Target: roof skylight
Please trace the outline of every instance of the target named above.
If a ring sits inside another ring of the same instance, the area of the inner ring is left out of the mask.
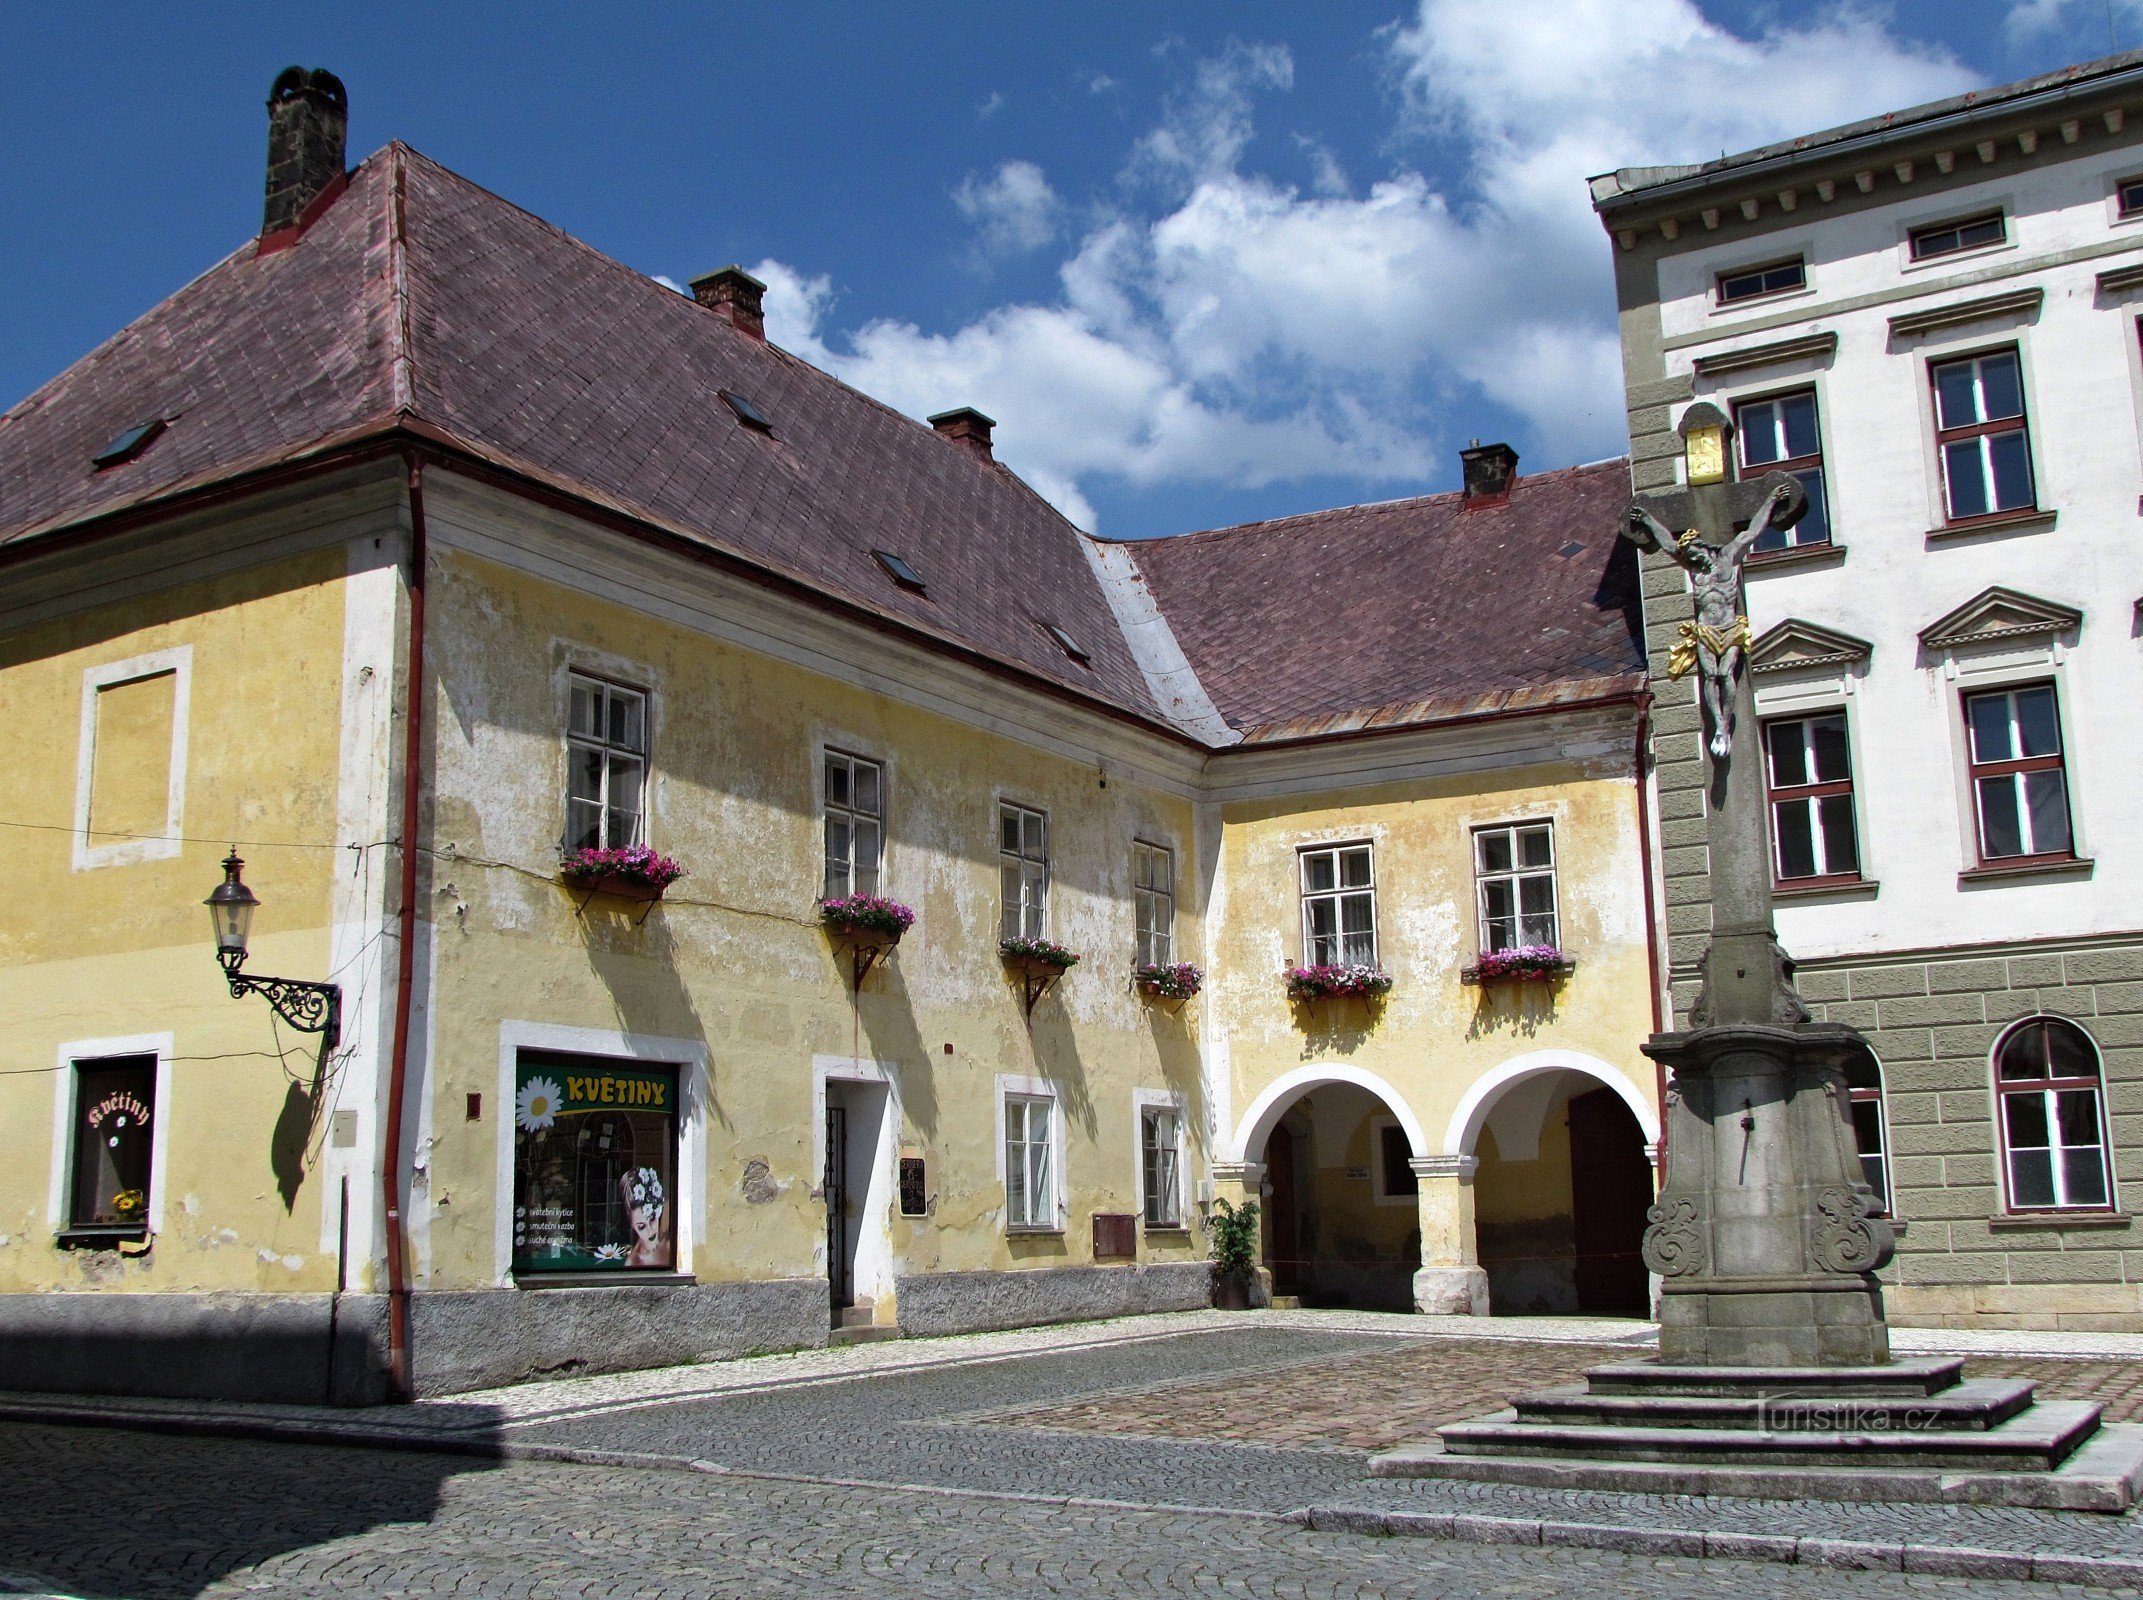
[[[129,428],[122,432],[91,458],[94,468],[102,470],[132,461],[145,452],[166,429],[167,421],[159,417]]]
[[[871,553],[873,558],[891,579],[899,586],[917,593],[927,593],[927,586],[924,579],[899,555],[885,549],[874,549]]]
[[[775,427],[771,416],[753,400],[741,394],[724,389],[718,392],[742,424],[770,435]]]
[[[1067,656],[1076,663],[1083,665],[1091,665],[1091,655],[1076,639],[1060,626],[1052,623],[1044,625],[1045,629],[1059,645]]]

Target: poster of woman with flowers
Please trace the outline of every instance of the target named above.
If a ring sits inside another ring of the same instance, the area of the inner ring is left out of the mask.
[[[526,1051],[516,1065],[513,1269],[516,1273],[675,1270],[676,1259],[673,1205],[678,1071],[672,1066]]]

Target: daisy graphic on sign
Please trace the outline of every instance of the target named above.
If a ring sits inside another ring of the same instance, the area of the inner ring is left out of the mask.
[[[545,1077],[536,1077],[525,1082],[520,1089],[516,1101],[516,1121],[522,1130],[532,1132],[550,1129],[554,1124],[559,1111],[562,1095],[556,1082]]]

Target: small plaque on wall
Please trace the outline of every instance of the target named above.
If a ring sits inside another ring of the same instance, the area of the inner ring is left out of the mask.
[[[1346,1178],[1351,1181],[1368,1181],[1371,1175],[1368,1166],[1348,1166],[1345,1171]]]
[[[904,1156],[899,1159],[899,1205],[901,1215],[918,1217],[927,1214],[927,1192],[925,1159],[919,1156]]]

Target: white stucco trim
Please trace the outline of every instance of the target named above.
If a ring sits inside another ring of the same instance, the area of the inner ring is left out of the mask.
[[[83,670],[74,819],[73,868],[77,871],[176,857],[181,852],[189,714],[192,647],[190,643]],[[165,674],[173,674],[172,741],[167,774],[167,808],[162,837],[116,839],[104,845],[91,844],[90,824],[100,690]]]
[[[120,1056],[153,1055],[156,1061],[151,1110],[151,1150],[147,1230],[152,1236],[162,1230],[168,1169],[173,1036],[172,1032],[67,1041],[58,1045],[54,1090],[52,1160],[48,1185],[47,1221],[55,1233],[68,1227],[69,1191],[73,1165],[73,1136],[78,1078],[76,1063]]]
[[[1380,1099],[1406,1133],[1410,1147],[1416,1154],[1432,1154],[1417,1116],[1389,1082],[1369,1071],[1342,1063],[1317,1063],[1293,1069],[1281,1075],[1260,1092],[1244,1116],[1223,1159],[1235,1162],[1262,1159],[1247,1152],[1262,1152],[1267,1137],[1296,1099],[1313,1089],[1326,1084],[1350,1084]]]
[[[846,1056],[818,1055],[812,1058],[812,1188],[823,1186],[827,1163],[826,1122],[829,1083],[860,1084],[885,1090],[868,1171],[857,1195],[854,1174],[850,1174],[856,1224],[853,1290],[856,1300],[874,1299],[893,1292],[895,1272],[890,1220],[898,1201],[898,1155],[903,1116],[898,1070],[894,1063]],[[815,1253],[830,1278],[832,1263],[826,1259],[826,1241],[823,1229]],[[848,1148],[855,1148],[852,1129]]]
[[[498,1285],[512,1286],[513,1140],[516,1060],[521,1049],[535,1049],[678,1066],[680,1079],[676,1174],[677,1200],[676,1271],[691,1274],[705,1203],[706,1129],[710,1067],[705,1041],[509,1020],[500,1024],[495,1133],[494,1260]]]
[[[1657,1144],[1660,1134],[1657,1112],[1637,1086],[1616,1067],[1582,1052],[1566,1049],[1543,1049],[1507,1060],[1476,1079],[1461,1098],[1448,1127],[1442,1148],[1445,1155],[1472,1156],[1476,1139],[1501,1093],[1520,1082],[1548,1072],[1568,1071],[1586,1075],[1613,1089],[1633,1113],[1648,1144]]]
[[[1178,1225],[1187,1225],[1190,1214],[1191,1196],[1189,1173],[1190,1159],[1188,1133],[1189,1103],[1186,1094],[1173,1091],[1134,1088],[1133,1093],[1132,1143],[1133,1173],[1131,1191],[1137,1198],[1141,1229],[1150,1226],[1145,1221],[1144,1123],[1148,1109],[1172,1111],[1176,1117],[1177,1170],[1176,1179]]]

